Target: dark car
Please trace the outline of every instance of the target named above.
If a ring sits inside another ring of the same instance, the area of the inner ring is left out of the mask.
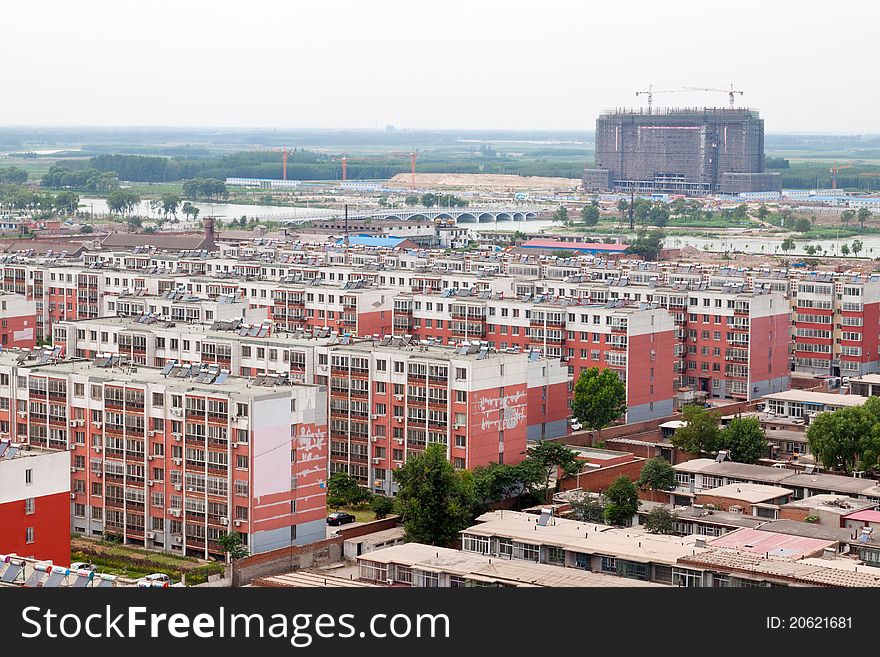
[[[336,526],[353,522],[357,519],[353,515],[345,512],[335,512],[328,515],[326,521],[328,525]]]

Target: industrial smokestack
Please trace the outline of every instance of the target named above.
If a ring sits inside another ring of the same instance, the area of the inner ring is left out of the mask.
[[[215,228],[215,221],[214,217],[205,217],[203,220],[203,225],[205,237],[208,241],[214,242],[216,237]]]

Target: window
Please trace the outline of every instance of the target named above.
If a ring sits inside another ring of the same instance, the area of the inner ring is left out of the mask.
[[[236,455],[236,469],[243,470],[248,470],[248,455]]]
[[[25,514],[29,515],[35,513],[35,498],[25,498]]]
[[[603,556],[601,559],[601,565],[600,567],[602,572],[617,573],[616,558],[612,557]]]
[[[560,565],[564,565],[565,561],[565,552],[563,548],[555,547],[548,547],[548,563],[553,564]]]
[[[489,537],[465,534],[462,538],[462,550],[468,552],[473,552],[481,554],[488,554],[490,550],[490,541]]]
[[[31,470],[30,468],[25,470],[25,484],[30,486],[33,482],[33,477],[32,468]]]
[[[31,545],[34,541],[34,528],[32,527],[27,527],[26,530],[26,543]]]

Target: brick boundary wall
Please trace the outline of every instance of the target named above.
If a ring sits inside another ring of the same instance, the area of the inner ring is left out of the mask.
[[[340,535],[301,546],[292,546],[249,556],[234,562],[232,570],[232,586],[242,586],[258,578],[287,573],[301,569],[325,565],[343,560],[343,544],[345,540],[393,528],[399,524],[400,516],[391,516],[387,518],[339,530]]]

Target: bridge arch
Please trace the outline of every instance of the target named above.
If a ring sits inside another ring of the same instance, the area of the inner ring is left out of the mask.
[[[512,216],[514,221],[524,221],[525,217],[524,213],[520,212],[514,212]]]
[[[513,219],[512,214],[505,212],[497,212],[496,215],[496,221],[512,221]]]
[[[481,223],[488,223],[492,222],[496,220],[492,213],[485,212],[478,215],[478,221]]]
[[[456,222],[467,223],[475,223],[479,220],[477,218],[474,214],[467,212],[461,212],[456,218]]]

